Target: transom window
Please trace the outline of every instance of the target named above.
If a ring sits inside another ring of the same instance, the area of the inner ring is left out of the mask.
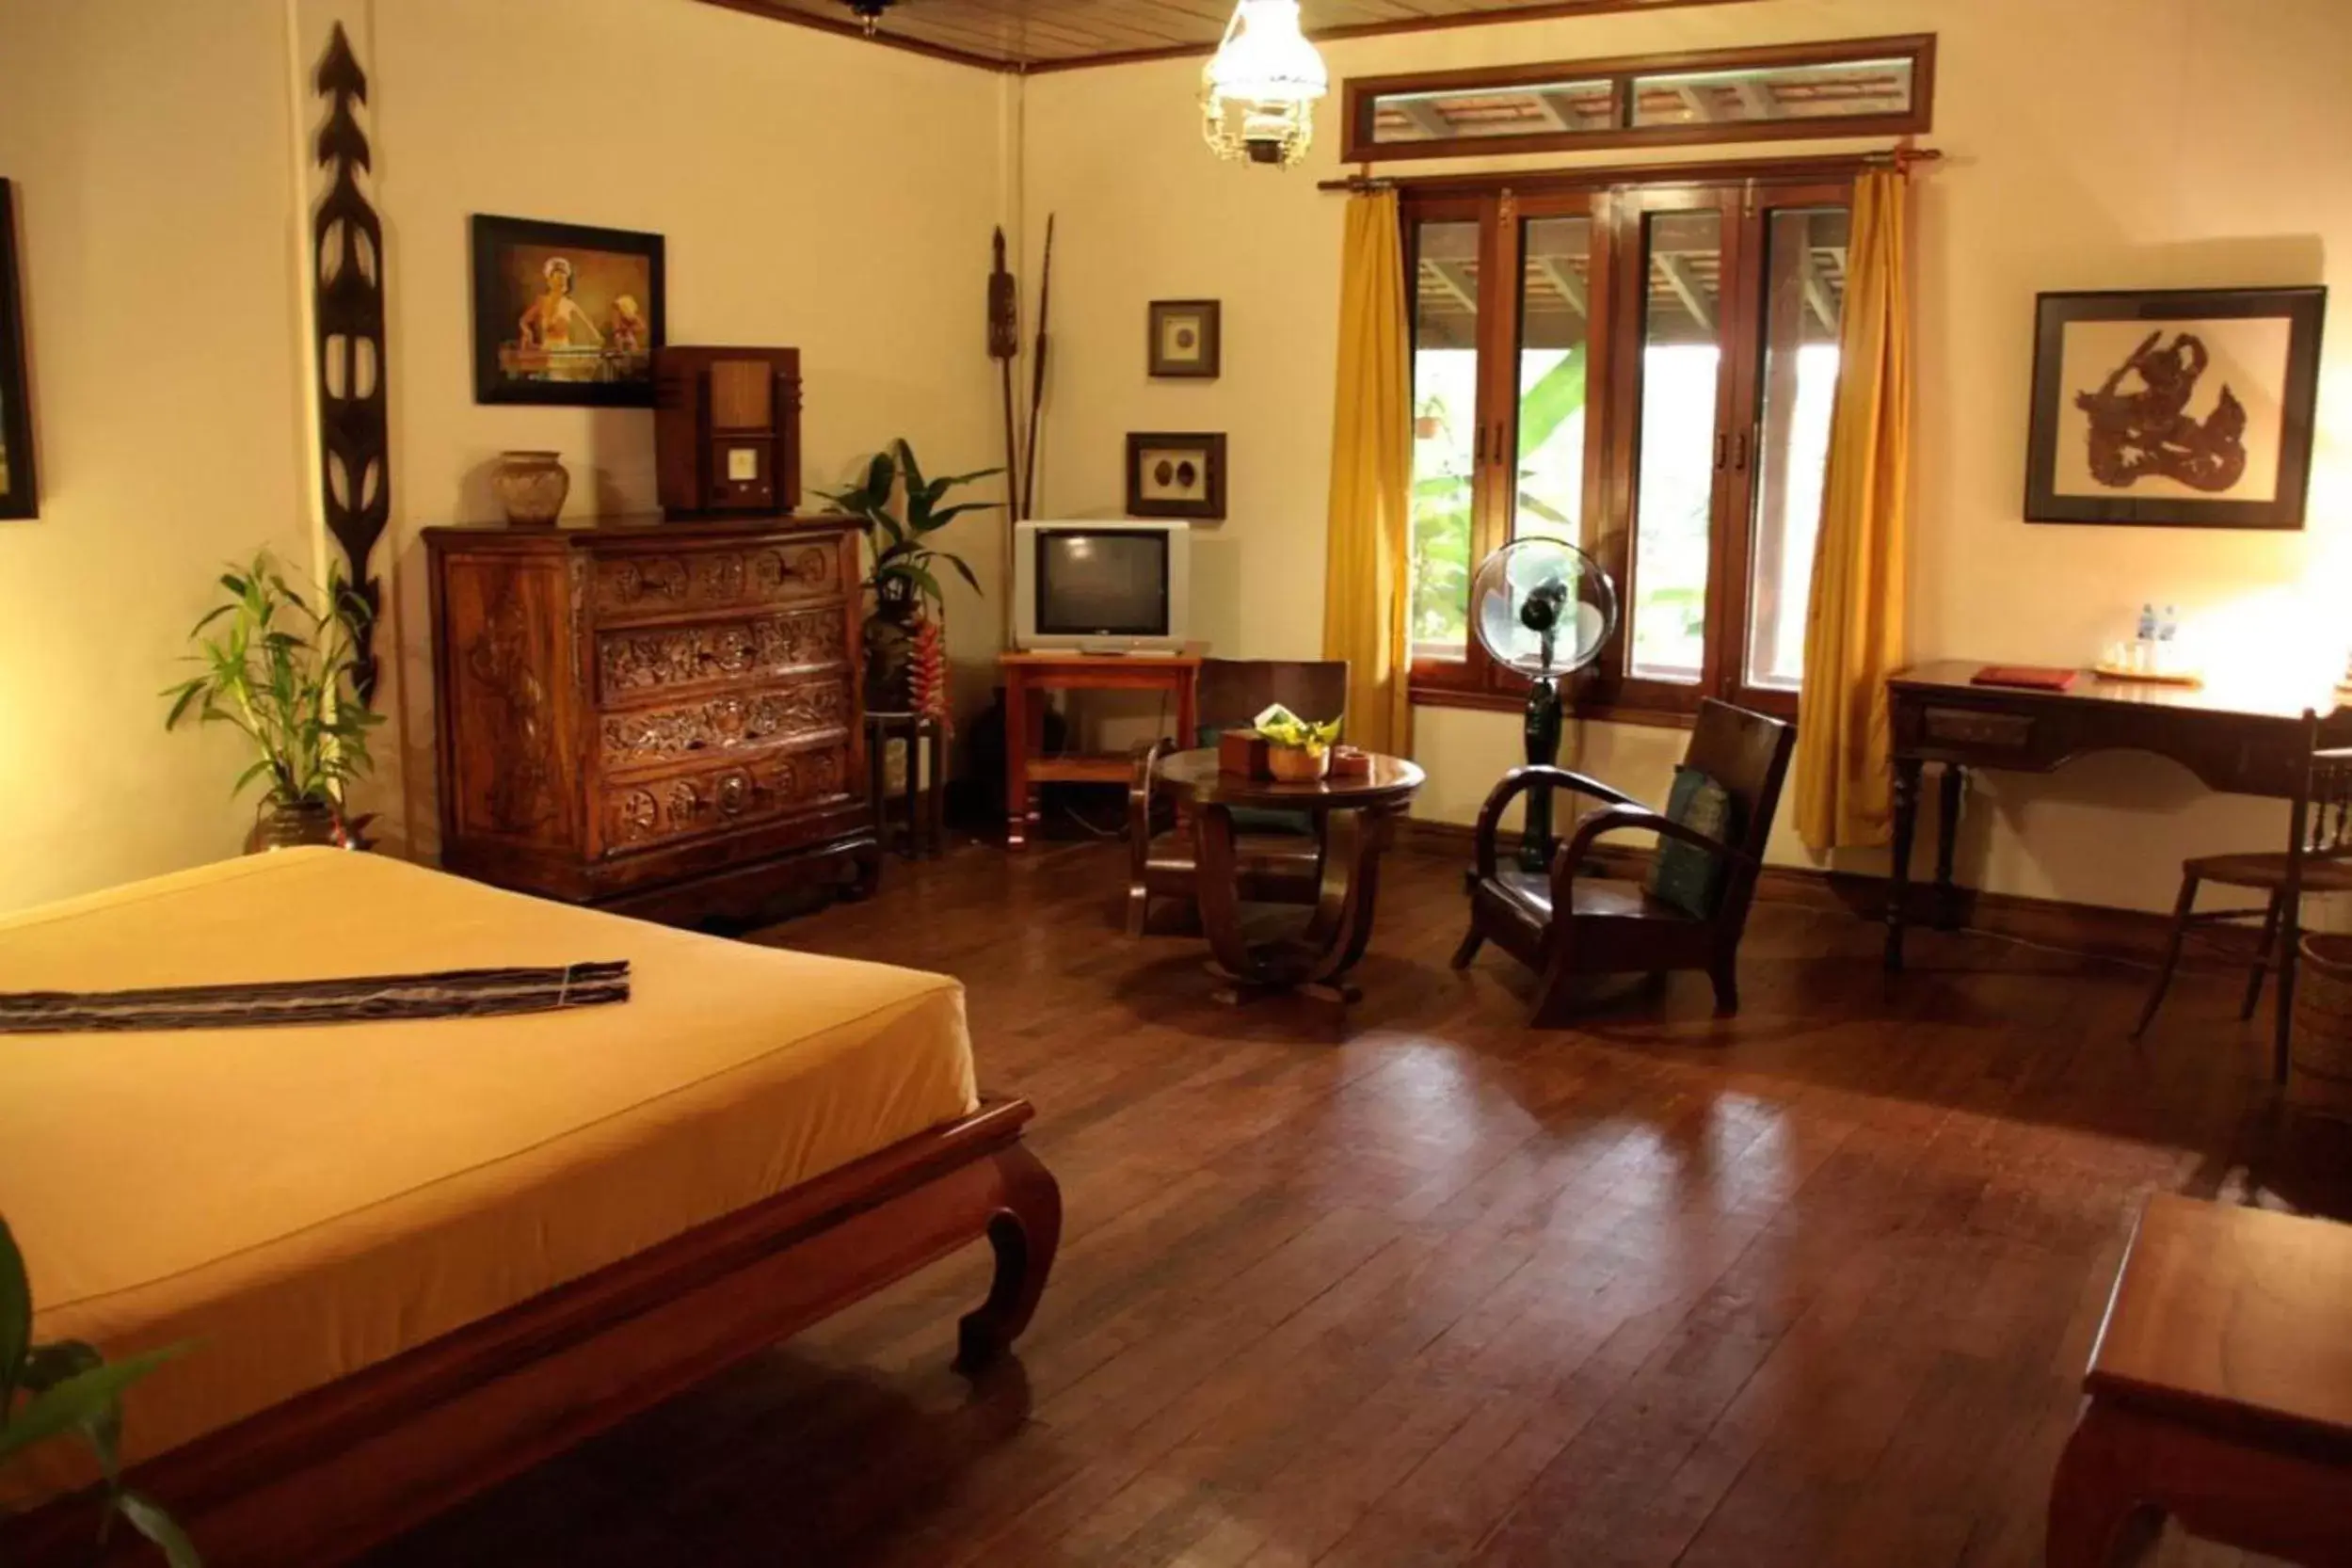
[[[1935,40],[1922,35],[1662,56],[1576,61],[1351,79],[1343,86],[1343,161],[1352,162],[1770,139],[1800,136],[1906,135],[1930,129]]]
[[[1748,183],[1519,193],[1493,190],[1407,191],[1402,200],[1413,312],[1412,636],[1416,697],[1429,702],[1516,702],[1516,679],[1490,665],[1467,633],[1468,584],[1478,561],[1511,539],[1546,534],[1578,544],[1610,570],[1626,600],[1625,623],[1582,696],[1588,706],[1680,713],[1709,694],[1791,712],[1801,674],[1804,609],[1821,507],[1845,290],[1849,184]]]

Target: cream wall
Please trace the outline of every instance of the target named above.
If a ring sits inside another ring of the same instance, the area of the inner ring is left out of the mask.
[[[376,562],[392,593],[379,781],[363,795],[391,848],[429,856],[434,845],[427,634],[419,528],[495,517],[487,469],[502,448],[556,447],[575,472],[569,517],[653,506],[650,413],[475,407],[470,373],[467,216],[477,211],[648,230],[666,235],[672,341],[797,344],[803,352],[807,481],[833,485],[858,456],[904,433],[936,471],[984,467],[1001,447],[981,310],[990,228],[1010,213],[1010,79],[678,0],[0,0],[0,175],[18,182],[44,506],[39,521],[0,523],[0,909],[232,855],[253,806],[227,796],[242,760],[230,734],[163,734],[161,689],[222,560],[266,542],[294,563],[314,560],[301,254],[314,184],[306,149],[319,109],[301,82],[337,18],[348,24],[370,77],[376,196],[387,233],[393,524]],[[954,530],[990,592],[986,604],[952,584],[951,634],[965,706],[983,695],[997,637],[998,548],[985,520]]]
[[[655,509],[652,417],[645,411],[476,407],[472,394],[468,216],[477,211],[656,232],[665,235],[670,342],[795,344],[802,352],[806,484],[832,488],[863,455],[903,433],[934,473],[985,468],[1002,451],[983,311],[990,230],[1005,214],[1007,78],[684,0],[377,0],[373,22],[379,188],[392,280],[391,361],[408,814],[421,854],[435,846],[429,655],[421,526],[497,517],[487,476],[504,448],[556,447],[575,475],[568,516]],[[948,624],[966,707],[984,690],[999,632],[994,514],[959,520],[948,535],[983,578],[984,603],[956,582]]]
[[[0,0],[0,175],[16,182],[42,506],[38,520],[0,521],[0,907],[13,906],[233,853],[252,807],[232,805],[227,788],[243,764],[229,734],[164,734],[159,689],[182,674],[174,663],[222,562],[265,542],[294,561],[308,558],[291,241],[295,221],[285,7],[255,0]]]
[[[2125,630],[2142,600],[2176,600],[2216,667],[2342,658],[2352,510],[2352,329],[2330,333],[2309,531],[2287,536],[2025,525],[2020,509],[2034,294],[2050,289],[2352,282],[2352,191],[2337,152],[2352,144],[2352,100],[2340,79],[2352,52],[2352,4],[2314,0],[1759,0],[1751,4],[1411,34],[1326,45],[1333,76],[1912,31],[1941,35],[1935,144],[1949,156],[1919,184],[1918,389],[1912,584],[1914,654],[2072,664]],[[1060,211],[1046,507],[1073,514],[1116,511],[1124,431],[1222,429],[1231,433],[1230,520],[1201,531],[1195,600],[1220,652],[1305,656],[1317,652],[1342,201],[1314,184],[1339,172],[1331,121],[1305,168],[1280,174],[1212,161],[1196,132],[1197,62],[1177,61],[1037,76],[1028,83],[1024,150],[1029,212]],[[2046,780],[1984,776],[1961,843],[1966,878],[1997,890],[2151,907],[2169,904],[2182,855],[2267,842],[2283,830],[2274,806],[2211,795],[2172,764],[2140,757],[2090,758]],[[1421,813],[1465,822],[1519,747],[1515,716],[1423,709],[1416,749],[1432,775]],[[1154,383],[1143,372],[1145,301],[1188,296],[1224,301],[1224,375],[1214,384]],[[1589,725],[1580,744],[1588,768],[1656,796],[1682,744],[1677,731]],[[1803,858],[1784,831],[1775,858]]]

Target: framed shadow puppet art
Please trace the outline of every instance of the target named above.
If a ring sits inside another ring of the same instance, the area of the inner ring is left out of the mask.
[[[16,238],[13,185],[0,179],[0,519],[32,519],[39,515],[20,277]]]
[[[2312,445],[2325,292],[2324,288],[2044,294],[2040,298],[2024,516],[2029,521],[2263,529],[2302,528]]]
[[[472,217],[473,353],[476,403],[651,408],[655,401],[652,355],[665,343],[664,244],[658,234],[479,215]]]
[[[1222,433],[1130,433],[1127,438],[1126,513],[1133,517],[1220,520],[1226,516],[1226,436]]]

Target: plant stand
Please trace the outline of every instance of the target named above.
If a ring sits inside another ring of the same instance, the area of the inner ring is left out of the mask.
[[[898,851],[906,858],[936,858],[945,852],[944,816],[946,760],[946,726],[936,716],[909,712],[870,712],[865,715],[869,798],[881,848],[888,852],[903,832],[904,844]],[[905,743],[904,783],[895,811],[888,788],[888,749],[893,739]]]

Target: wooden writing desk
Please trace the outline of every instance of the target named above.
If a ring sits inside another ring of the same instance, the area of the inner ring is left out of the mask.
[[[999,657],[1005,686],[1007,848],[1021,848],[1036,817],[1033,786],[1057,780],[1129,784],[1136,765],[1128,754],[1044,756],[1045,694],[1054,690],[1118,690],[1158,692],[1174,698],[1178,746],[1197,745],[1196,693],[1201,656],[1196,650],[1176,655],[1103,655],[1065,651],[1007,652]]]
[[[2151,1198],[2123,1263],[2084,1383],[2088,1400],[2056,1467],[2049,1507],[2045,1560],[2050,1568],[2101,1568],[2123,1559],[2168,1514],[2196,1535],[2301,1563],[2352,1561],[2352,1339],[2343,1333],[2344,1303],[2352,1293],[2352,1229],[2330,1222],[2160,1194]]]
[[[2046,774],[2084,752],[2123,749],[2148,751],[2176,760],[2216,792],[2291,799],[2308,760],[2299,722],[2306,710],[2328,713],[2339,700],[2326,684],[2244,690],[2101,681],[2084,670],[2072,689],[2060,692],[1970,684],[1982,661],[1941,661],[1907,668],[1889,679],[1893,768],[1893,859],[1886,921],[1885,966],[1901,969],[1909,868],[1924,763],[1941,763],[1941,815],[1935,871],[1937,924],[1948,930],[1958,920],[1952,860],[1966,769],[1973,767]]]

